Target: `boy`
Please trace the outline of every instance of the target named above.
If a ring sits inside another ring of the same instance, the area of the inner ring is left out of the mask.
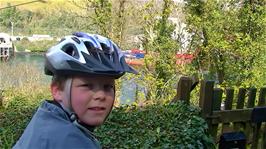
[[[110,40],[99,35],[95,35],[78,32],[64,38],[56,45],[49,49],[45,56],[45,74],[53,76],[51,87],[51,91],[54,101],[44,101],[38,109],[19,140],[12,149],[45,149],[49,148],[58,149],[88,149],[101,148],[97,140],[92,134],[94,127],[101,125],[108,116],[112,109],[115,97],[115,79],[120,78],[125,72],[138,73],[133,69],[127,65],[120,49]]]

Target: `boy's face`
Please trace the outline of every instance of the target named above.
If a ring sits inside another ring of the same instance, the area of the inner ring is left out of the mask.
[[[71,92],[71,97],[72,107],[74,111],[77,115],[80,121],[88,125],[94,126],[98,126],[101,125],[109,114],[112,109],[115,97],[115,79],[111,77],[95,76],[90,76],[86,77],[82,76],[83,77],[73,77]],[[69,107],[67,100],[69,99],[63,95],[65,94],[61,94],[62,96],[60,97],[64,106]]]

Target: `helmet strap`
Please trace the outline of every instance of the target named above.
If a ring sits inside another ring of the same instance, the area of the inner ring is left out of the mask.
[[[72,104],[72,100],[71,91],[73,79],[72,77],[71,77],[67,79],[65,83],[64,93],[66,98],[67,96],[67,107],[65,106],[61,103],[60,103],[63,108],[68,114],[71,121],[72,122],[73,122],[78,119],[78,118],[74,111]]]

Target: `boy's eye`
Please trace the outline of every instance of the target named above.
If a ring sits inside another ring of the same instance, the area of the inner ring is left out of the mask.
[[[82,84],[81,87],[85,87],[91,90],[93,89],[93,84]]]
[[[107,91],[114,90],[114,85],[109,84],[105,84],[107,85],[104,85],[104,90]]]

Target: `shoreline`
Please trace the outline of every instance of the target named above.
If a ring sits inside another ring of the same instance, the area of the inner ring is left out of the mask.
[[[15,51],[15,54],[28,54],[41,55],[45,54],[45,52],[39,52],[25,51]]]

